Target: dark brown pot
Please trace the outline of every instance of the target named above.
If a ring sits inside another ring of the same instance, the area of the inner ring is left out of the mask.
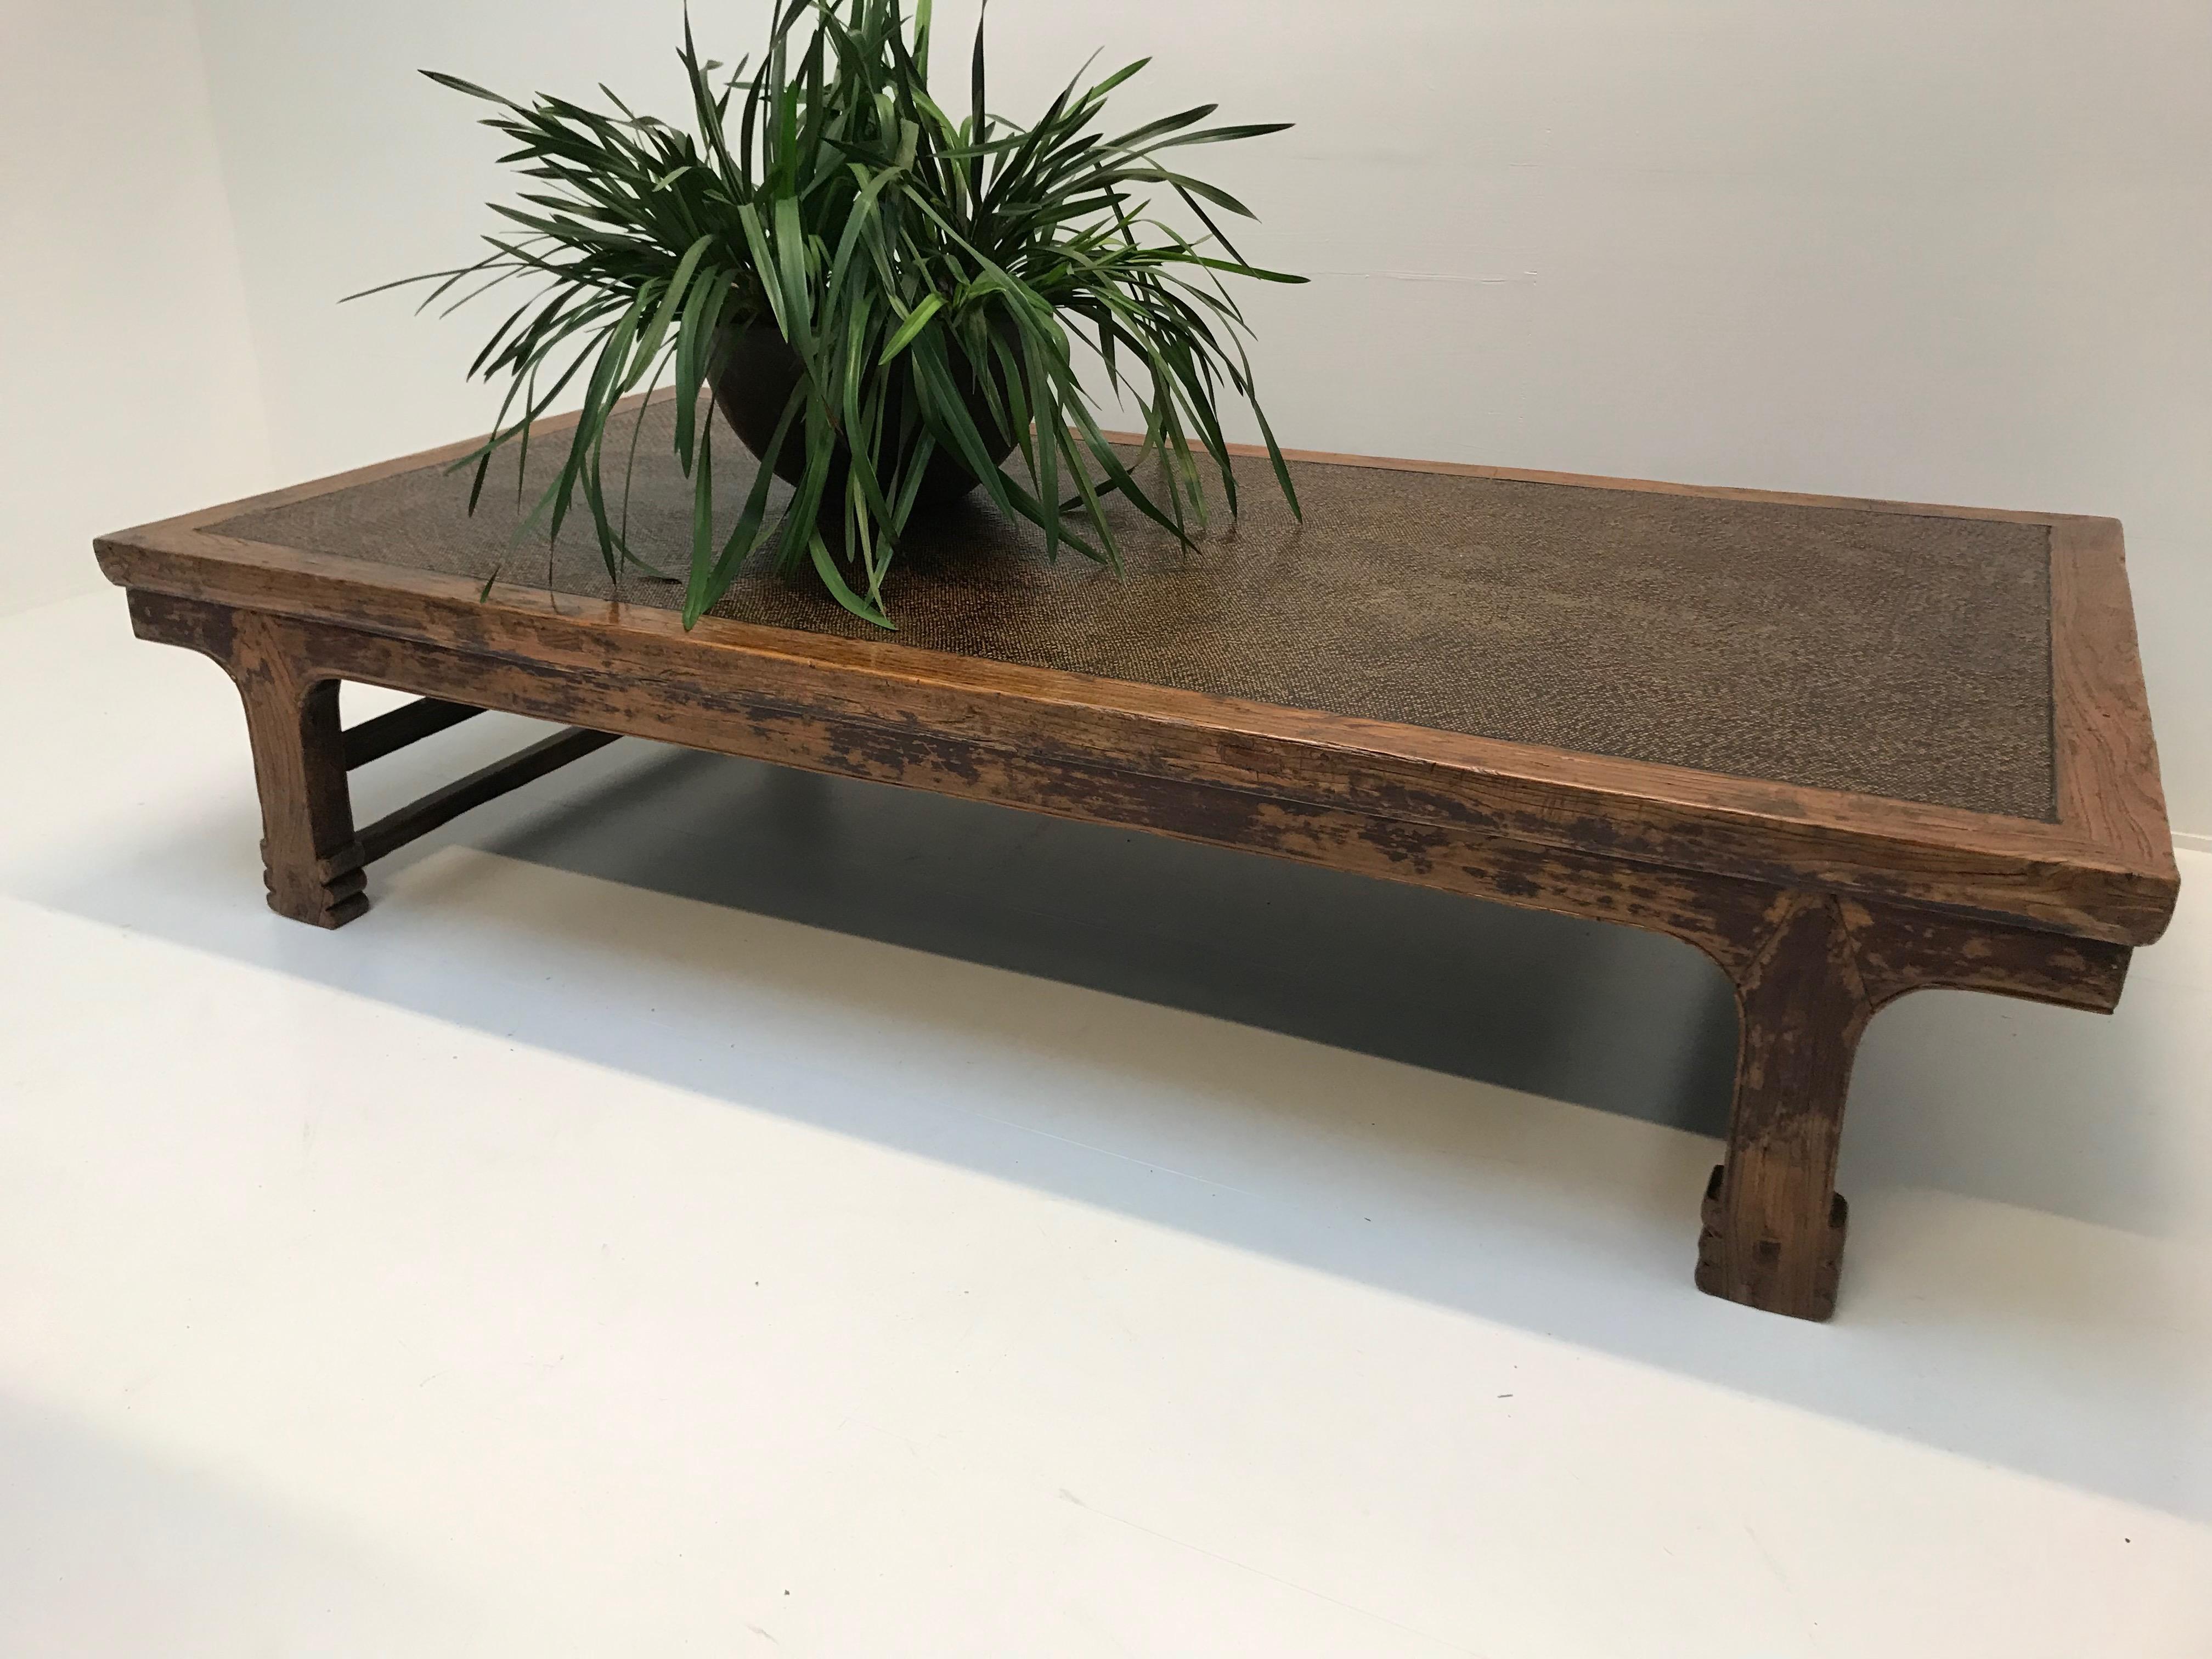
[[[799,362],[780,331],[771,324],[757,324],[740,329],[723,329],[717,337],[717,369],[713,381],[716,404],[749,450],[758,459],[768,450],[801,372]],[[916,497],[916,511],[950,505],[972,490],[979,481],[963,461],[940,446],[933,454]],[[989,447],[994,464],[1002,463],[1015,447],[1013,437],[1004,433],[957,361],[954,372],[969,413]],[[778,477],[796,486],[805,476],[804,441],[795,422],[775,465]],[[892,433],[898,428],[902,399],[908,391],[903,371],[890,390],[883,427]],[[830,491],[834,495],[850,463],[850,451],[841,439],[833,454]],[[876,456],[878,479],[884,478],[890,457]]]

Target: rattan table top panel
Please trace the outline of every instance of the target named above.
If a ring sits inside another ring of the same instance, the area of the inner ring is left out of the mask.
[[[902,642],[937,651],[1745,777],[2050,821],[2054,815],[2049,531],[2042,525],[1450,475],[1313,461],[1292,463],[1306,521],[1291,519],[1262,460],[1238,463],[1245,516],[1232,530],[1224,514],[1193,557],[1125,504],[1114,507],[1127,568],[1120,579],[1070,551],[1047,563],[1039,532],[1005,522],[979,495],[911,536],[884,592]],[[558,592],[672,610],[682,588],[633,573],[611,586],[589,525],[580,518],[550,557],[542,539],[515,542],[514,471],[507,463],[473,519],[465,513],[467,477],[425,466],[206,526],[239,539],[466,577],[547,582]],[[690,490],[669,451],[670,404],[648,409],[628,508],[632,542],[644,558],[678,572],[688,562]],[[881,638],[806,581],[792,586],[760,570],[758,556],[715,614],[773,627]],[[717,495],[735,513],[754,466],[725,428],[715,452]],[[557,462],[558,441],[534,447],[532,475]]]

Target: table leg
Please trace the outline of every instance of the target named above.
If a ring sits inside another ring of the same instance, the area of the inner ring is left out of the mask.
[[[1822,1321],[1833,1314],[1848,1208],[1833,1189],[1839,1136],[1852,1056],[1874,1006],[1856,963],[1853,942],[1835,899],[1810,893],[1789,896],[1766,940],[1735,976],[1740,1014],[1739,1059],[1726,1164],[1715,1170],[1706,1194],[1696,1282],[1705,1291],[1771,1312]]]
[[[263,817],[264,875],[270,908],[289,918],[327,928],[337,928],[368,908],[363,852],[353,823],[335,679],[309,678],[282,647],[267,620],[252,613],[238,614],[227,663],[244,702]]]

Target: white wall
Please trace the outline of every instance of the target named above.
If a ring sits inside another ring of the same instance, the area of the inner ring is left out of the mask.
[[[2125,519],[2176,824],[2212,832],[2212,573],[2203,509],[2212,488],[2212,9],[2199,0],[2120,0],[2095,7],[2018,0],[1903,0],[1802,8],[1759,0],[1129,0],[1110,8],[1002,0],[993,9],[996,106],[1034,110],[1091,47],[1158,60],[1123,96],[1139,114],[1217,98],[1234,117],[1297,118],[1296,133],[1205,158],[1265,216],[1247,251],[1316,278],[1310,288],[1253,294],[1268,404],[1286,443],[1803,489],[2112,513]],[[485,318],[418,324],[392,300],[335,309],[336,295],[464,253],[493,177],[466,105],[411,75],[432,64],[506,88],[586,92],[601,78],[669,102],[678,5],[514,0],[390,0],[375,7],[300,7],[289,0],[198,0],[279,471],[301,476],[472,430],[486,408],[457,378]],[[697,5],[703,43],[732,58],[757,40],[765,1]],[[973,6],[939,0],[948,37],[963,33]],[[953,80],[964,81],[964,42],[947,39]]]
[[[0,524],[0,614],[101,586],[89,545],[94,535],[268,487],[274,478],[234,243],[216,151],[194,22],[187,0],[5,0],[0,18],[0,454],[9,483]]]

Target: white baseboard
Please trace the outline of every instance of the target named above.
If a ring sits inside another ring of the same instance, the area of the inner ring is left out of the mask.
[[[2172,838],[2179,849],[2199,853],[2212,854],[2212,836],[2176,832]]]

